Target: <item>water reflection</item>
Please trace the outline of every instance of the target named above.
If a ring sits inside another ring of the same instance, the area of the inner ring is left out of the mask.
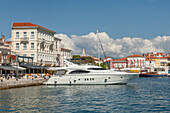
[[[169,88],[166,83],[168,83],[169,79],[163,79],[162,83],[158,84],[155,79],[137,79],[128,85],[84,85],[62,86],[44,86],[30,87],[13,89],[5,90],[0,90],[0,112],[6,112],[4,111],[13,112],[141,112],[145,112],[166,111],[170,110],[169,107]],[[145,82],[142,81],[145,80]],[[158,80],[160,82],[162,81]],[[152,86],[151,84],[152,81]]]

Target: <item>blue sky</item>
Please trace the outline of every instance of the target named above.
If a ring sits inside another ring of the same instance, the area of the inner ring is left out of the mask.
[[[11,26],[12,22],[30,22],[46,27],[55,31],[59,33],[67,34],[68,36],[73,35],[84,35],[90,32],[96,32],[97,29],[102,32],[106,32],[110,37],[115,39],[119,38],[128,37],[139,37],[147,39],[153,38],[157,36],[170,36],[170,0],[0,0],[0,31],[8,38],[10,38]]]

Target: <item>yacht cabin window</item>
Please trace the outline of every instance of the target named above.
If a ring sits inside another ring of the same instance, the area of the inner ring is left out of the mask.
[[[64,75],[66,72],[66,70],[57,70],[56,75]]]
[[[68,74],[78,74],[89,73],[91,71],[81,70],[74,70],[76,71],[72,71]]]
[[[88,68],[88,70],[105,70],[107,69],[101,68]]]

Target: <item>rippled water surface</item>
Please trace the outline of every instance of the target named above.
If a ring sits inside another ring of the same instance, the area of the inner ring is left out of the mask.
[[[67,86],[40,86],[20,88],[3,90],[0,90],[0,112],[21,112],[25,113],[36,112],[43,112],[47,113],[60,112],[75,112],[79,113],[86,112],[98,112],[96,113],[103,112],[123,112],[121,113],[128,112],[170,112],[170,77],[168,78],[138,78],[130,82],[126,85],[89,85]]]

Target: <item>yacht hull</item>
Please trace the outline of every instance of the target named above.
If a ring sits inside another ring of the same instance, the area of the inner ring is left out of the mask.
[[[137,77],[140,74],[133,73],[135,74],[129,73],[131,74],[83,74],[79,75],[81,74],[67,75],[63,75],[53,76],[45,83],[43,84],[52,85],[102,85],[121,84],[125,84],[129,82],[131,80]]]

